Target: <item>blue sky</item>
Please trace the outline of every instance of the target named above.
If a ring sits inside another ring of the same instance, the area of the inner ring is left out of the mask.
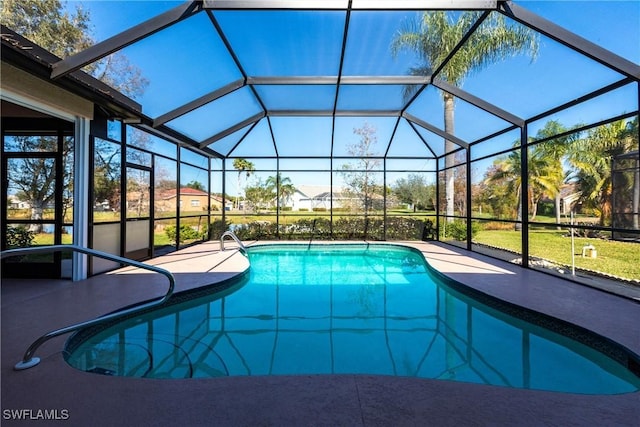
[[[606,48],[635,62],[640,64],[640,47],[624,40],[640,40],[640,2],[636,0],[537,0],[535,1],[516,1],[516,3]],[[102,40],[123,30],[183,3],[179,1],[149,0],[85,0],[81,1],[69,0],[67,6],[81,5],[92,13],[95,39]],[[112,19],[115,14],[118,19]]]
[[[242,14],[229,10],[214,13],[249,76],[288,75],[337,75],[344,22],[344,12],[324,12],[319,20],[303,12],[292,18],[279,12],[270,12],[270,19],[265,21],[256,13]],[[235,80],[242,76],[204,14],[200,14],[125,49],[126,56],[142,70],[151,83],[141,102],[147,115],[155,117]],[[550,40],[542,37],[539,57],[533,62],[527,57],[516,57],[483,70],[465,81],[463,89],[521,117],[526,118],[620,79],[620,75]],[[520,5],[635,63],[640,63],[640,1],[557,1],[517,1]],[[402,75],[418,60],[410,53],[404,53],[393,59],[388,48],[393,32],[415,12],[396,12],[389,14],[353,11],[350,23],[350,36],[357,35],[348,39],[343,70],[345,75]],[[167,124],[201,141],[259,112],[261,108],[247,88]],[[80,2],[91,13],[94,39],[101,40],[183,3],[170,1],[100,1],[67,2],[69,8]],[[279,150],[279,155],[328,155],[331,135],[325,124],[328,119],[272,118],[274,134],[279,141],[288,141]],[[595,121],[638,108],[635,86],[622,88],[611,94],[553,117],[568,126],[581,122]],[[263,86],[255,88],[269,108],[283,108],[289,100],[296,108],[331,109],[335,92],[331,86],[306,86],[297,91],[287,88]],[[382,100],[397,108],[402,102],[399,87],[350,86],[342,89],[338,107],[347,109],[384,108]],[[459,100],[456,107],[456,136],[470,142],[507,126],[503,121]],[[335,132],[336,154],[345,153],[347,145],[357,139],[351,130],[365,119],[377,127],[379,141],[385,141],[394,122],[386,118],[339,119]],[[438,90],[429,87],[406,111],[442,128],[442,104]],[[232,154],[273,154],[274,148],[247,141],[243,151],[241,146]],[[413,151],[415,140],[393,143],[390,152],[400,156]],[[245,130],[213,145],[223,152],[231,149]],[[263,119],[251,134],[257,141],[269,135]],[[530,126],[531,135],[544,125],[543,121]],[[399,135],[410,135],[403,123]],[[435,137],[427,131],[420,131],[428,139]],[[473,158],[483,155],[480,146]],[[379,152],[387,149],[380,143]]]

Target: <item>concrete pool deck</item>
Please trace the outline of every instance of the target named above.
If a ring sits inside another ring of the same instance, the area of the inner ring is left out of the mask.
[[[230,377],[209,379],[161,380],[113,377],[85,373],[72,368],[63,361],[62,350],[66,337],[59,337],[43,345],[35,354],[43,359],[39,366],[19,372],[12,368],[33,340],[49,330],[95,317],[128,305],[160,296],[166,291],[167,279],[163,276],[126,268],[78,282],[4,279],[2,283],[1,319],[2,339],[1,381],[2,425],[48,425],[54,423],[36,419],[46,411],[65,420],[53,421],[58,425],[97,426],[193,426],[204,425],[227,426],[365,426],[480,425],[637,426],[640,422],[640,392],[609,396],[597,396],[526,390],[449,381],[364,375],[335,375]],[[581,326],[613,340],[640,355],[640,304],[634,301],[450,246],[437,243],[405,242],[423,252],[430,264],[446,275],[482,292]],[[175,273],[178,292],[223,280],[246,270],[248,261],[235,250],[219,251],[218,242],[208,242],[147,261]],[[33,420],[10,419],[19,413]]]

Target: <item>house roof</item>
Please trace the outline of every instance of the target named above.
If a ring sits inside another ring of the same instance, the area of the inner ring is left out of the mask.
[[[0,50],[2,59],[38,77],[45,79],[58,86],[85,97],[110,112],[110,115],[120,118],[137,121],[142,112],[142,106],[134,100],[124,95],[115,89],[81,70],[77,70],[59,79],[49,79],[54,65],[62,59],[27,39],[4,25],[1,25],[1,32],[2,49]]]
[[[209,194],[203,191],[189,187],[181,187],[179,194],[182,196],[201,196],[207,197]],[[159,194],[160,198],[164,199],[168,199],[175,198],[177,194],[178,190],[176,189],[168,189],[170,190],[161,191]]]
[[[313,199],[327,199],[332,197],[335,199],[347,198],[346,197],[342,192],[334,192],[333,194],[330,192],[323,192],[313,197]]]
[[[578,194],[579,196],[580,190],[578,184],[574,182],[570,183],[568,183],[561,186],[560,191],[560,198],[563,199],[567,198],[576,194]]]
[[[332,187],[328,185],[300,185],[295,187],[296,191],[303,195],[305,197],[311,199],[319,198],[324,197],[329,197],[324,195],[331,193]],[[334,188],[334,194],[342,191],[342,188]]]

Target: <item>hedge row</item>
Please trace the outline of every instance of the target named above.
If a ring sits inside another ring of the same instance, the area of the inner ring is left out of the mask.
[[[355,217],[353,218],[339,218],[334,221],[332,228],[330,219],[326,218],[308,219],[300,219],[291,224],[278,226],[274,223],[259,221],[234,226],[217,221],[211,224],[211,239],[217,239],[226,230],[231,229],[242,240],[308,240],[312,238],[316,240],[384,240],[384,217]],[[386,240],[423,240],[432,239],[435,234],[432,220],[421,220],[413,218],[395,217],[388,217],[387,221]]]

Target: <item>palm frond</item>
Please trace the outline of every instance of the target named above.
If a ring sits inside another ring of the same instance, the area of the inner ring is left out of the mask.
[[[462,84],[465,78],[474,74],[484,69],[490,65],[520,54],[528,54],[533,62],[538,55],[539,38],[535,32],[519,24],[507,25],[504,16],[495,13],[490,15],[474,33],[460,50],[452,59],[448,65],[446,72],[451,80],[455,80],[457,84]]]
[[[504,16],[492,12],[453,57],[445,65],[442,71],[442,78],[451,84],[460,85],[466,77],[494,63],[519,54],[529,54],[533,61],[537,56],[539,40],[535,32],[521,25],[515,24],[507,25]],[[405,22],[391,42],[391,52],[395,56],[401,51],[411,51],[417,54],[422,62],[420,66],[412,69],[432,70],[440,66],[468,32],[480,16],[479,12],[463,12],[454,19],[454,15],[444,11],[431,11],[422,13],[415,19]]]

